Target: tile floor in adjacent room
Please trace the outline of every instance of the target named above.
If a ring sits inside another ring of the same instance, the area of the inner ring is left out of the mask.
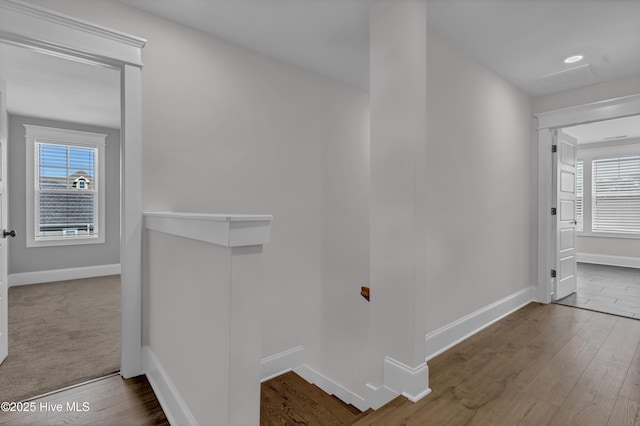
[[[611,314],[640,319],[640,269],[602,265],[578,263],[578,291],[556,302],[557,303]]]

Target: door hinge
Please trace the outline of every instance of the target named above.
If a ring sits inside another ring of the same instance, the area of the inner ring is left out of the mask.
[[[556,270],[551,270],[551,276],[552,278],[556,278]]]
[[[551,149],[552,153],[556,153],[557,151],[557,145],[552,145]]]
[[[551,209],[551,215],[557,215],[557,208],[553,207]]]

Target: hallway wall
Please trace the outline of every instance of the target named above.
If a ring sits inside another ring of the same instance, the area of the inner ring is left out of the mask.
[[[535,145],[532,140],[533,122],[531,98],[464,53],[455,49],[434,32],[429,32],[427,50],[427,138],[428,244],[426,262],[427,272],[427,333],[439,328],[536,283],[534,262],[536,250],[536,217]]]

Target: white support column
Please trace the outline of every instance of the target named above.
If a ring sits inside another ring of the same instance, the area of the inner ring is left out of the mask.
[[[125,183],[121,189],[121,280],[123,305],[122,310],[122,324],[126,325],[122,330],[122,352],[121,373],[124,378],[135,377],[142,373],[141,309],[142,305],[141,292],[141,271],[142,199],[141,166],[142,162],[141,95],[141,68],[124,64],[121,74],[121,96],[122,110],[121,135],[121,182]]]
[[[371,168],[370,267],[372,356],[379,371],[378,382],[374,379],[372,387],[382,384],[396,393],[408,393],[417,400],[429,392],[425,355],[426,308],[426,208],[427,199],[426,186],[427,131],[426,124],[427,9],[425,0],[404,0],[390,1],[380,0],[373,5],[371,13]],[[384,359],[390,364],[382,378]]]
[[[231,249],[231,292],[229,362],[229,425],[235,426],[254,425],[260,424],[260,392],[262,339],[261,332],[261,288],[260,284],[262,273],[262,246],[256,246],[236,247]]]

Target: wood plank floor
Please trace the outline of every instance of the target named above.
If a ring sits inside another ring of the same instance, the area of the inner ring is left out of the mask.
[[[578,291],[556,302],[565,305],[628,317],[640,319],[640,269],[582,263],[578,263]]]
[[[327,394],[315,385],[310,384],[294,373],[290,372],[261,384],[261,425],[266,426],[297,425],[316,425],[339,426],[353,424],[361,413],[357,408],[346,404],[337,398]]]
[[[402,425],[640,425],[640,321],[556,304],[544,305],[532,303],[473,336],[429,362],[431,394],[416,404],[400,397],[378,410],[360,415],[352,420],[344,418],[342,424],[391,426]],[[306,392],[303,388],[309,385],[300,378],[290,382],[280,377],[278,402],[271,404],[268,421],[262,411],[263,425],[319,425],[336,423],[325,423],[314,414],[319,408],[307,409],[299,407],[295,395]],[[277,413],[295,412],[295,419]]]
[[[363,413],[326,394],[291,372],[262,384],[261,425],[278,425],[449,425],[640,425],[640,321],[556,304],[544,305],[532,303],[492,325],[429,362],[431,394],[415,404],[400,396],[378,410]],[[62,412],[46,411],[0,413],[0,426],[11,425],[168,425],[167,420],[146,378],[123,380],[117,375],[37,399],[35,403],[61,404],[65,407]],[[81,409],[85,401],[89,403],[89,411],[68,411],[65,404],[76,402]]]
[[[151,387],[145,376],[124,380],[118,374],[32,400],[36,411],[20,412],[0,412],[0,426],[83,425],[170,425],[167,420]],[[59,406],[61,411],[56,411]]]

